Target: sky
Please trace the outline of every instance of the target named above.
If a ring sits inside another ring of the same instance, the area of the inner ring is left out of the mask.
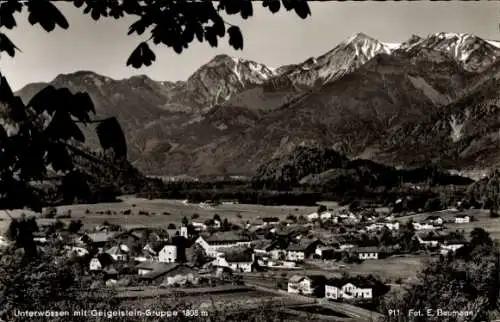
[[[256,61],[272,67],[301,62],[312,56],[318,56],[329,50],[355,33],[362,32],[383,42],[403,42],[413,34],[423,36],[441,31],[473,34],[485,39],[500,40],[500,2],[492,1],[454,2],[439,2],[417,1],[410,2],[310,2],[312,15],[304,21],[293,12],[282,11],[273,15],[258,3],[254,3],[254,16],[246,20],[236,16],[227,17],[227,21],[240,25],[244,39],[244,51],[235,51],[228,45],[227,38],[220,41],[218,48],[213,48],[207,43],[194,43],[180,55],[165,46],[153,47],[157,60],[152,66],[138,69],[126,66],[126,60],[135,47],[149,36],[127,36],[128,26],[135,21],[134,17],[118,20],[111,18],[95,22],[80,9],[75,8],[68,4],[57,4],[71,25],[68,30],[57,29],[49,34],[38,25],[32,26],[28,23],[26,11],[17,16],[18,27],[13,30],[2,30],[22,50],[12,59],[4,53],[0,58],[0,70],[7,78],[12,88],[16,91],[29,83],[50,81],[60,74],[66,74],[81,70],[90,70],[117,80],[144,73],[154,80],[184,81],[197,69],[216,55],[222,53]]]

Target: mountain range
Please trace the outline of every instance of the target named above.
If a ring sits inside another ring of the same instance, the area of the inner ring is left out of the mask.
[[[166,176],[183,174],[193,176],[216,175],[254,175],[261,164],[290,152],[298,146],[319,146],[333,149],[351,158],[365,158],[393,166],[424,166],[433,163],[452,170],[487,169],[500,165],[500,119],[498,82],[500,77],[500,43],[472,35],[440,32],[423,37],[414,35],[402,43],[384,43],[362,33],[356,34],[320,56],[309,58],[300,63],[272,68],[257,62],[219,54],[196,71],[184,82],[155,81],[145,76],[136,76],[118,81],[89,71],[81,71],[56,77],[49,85],[88,92],[96,105],[97,117],[117,116],[126,135],[130,161],[146,174]],[[24,87],[17,94],[27,101],[48,83],[34,83]],[[91,131],[86,131],[88,146],[100,146]]]

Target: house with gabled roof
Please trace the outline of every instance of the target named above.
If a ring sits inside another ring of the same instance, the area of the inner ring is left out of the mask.
[[[443,255],[447,255],[447,254],[456,252],[459,249],[465,246],[467,243],[466,241],[462,239],[458,239],[454,238],[455,239],[445,239],[443,243],[440,246],[440,253]]]
[[[81,244],[85,244],[98,248],[102,248],[118,234],[115,232],[97,232],[95,233],[86,233],[79,237],[77,241],[77,242]]]
[[[232,231],[227,232],[217,232],[209,236],[201,236],[196,239],[195,243],[199,244],[205,251],[207,255],[212,257],[216,257],[224,250],[233,247],[241,246],[245,246],[249,247],[252,241],[246,236],[240,235]]]
[[[469,223],[471,221],[471,217],[468,215],[457,215],[453,218],[455,219],[455,223],[458,224]]]
[[[305,295],[316,295],[322,297],[324,296],[326,278],[321,275],[293,275],[288,281],[288,293],[300,294]]]
[[[127,245],[121,244],[120,245],[116,245],[110,248],[105,251],[107,254],[111,255],[114,260],[117,261],[126,261],[128,260],[128,256],[130,251]]]
[[[432,216],[428,216],[425,220],[425,222],[429,223],[429,224],[438,226],[443,225],[444,221],[442,217],[435,215],[430,215]]]
[[[355,276],[353,277],[328,279],[325,283],[325,298],[333,300],[344,299],[369,299],[383,294],[388,291],[388,287],[381,282],[362,276]]]
[[[375,259],[373,260],[379,259],[379,257],[380,251],[378,247],[371,246],[369,247],[357,247],[350,249],[349,248],[349,252],[354,253],[359,259],[364,260],[368,260]]]
[[[316,248],[320,245],[325,245],[318,239],[308,239],[304,238],[299,240],[300,241],[294,243],[290,243],[287,249],[287,260],[294,261],[303,261],[315,252]]]
[[[243,273],[244,272],[253,272],[255,264],[255,259],[254,255],[250,249],[242,251],[229,251],[225,253],[221,256],[215,259],[212,263],[215,267],[226,267],[231,269],[231,271]]]

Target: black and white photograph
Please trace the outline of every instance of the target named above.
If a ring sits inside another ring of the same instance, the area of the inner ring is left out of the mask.
[[[487,1],[122,0],[0,0],[0,322],[72,322],[241,321],[264,322],[483,322],[500,321],[500,1]]]

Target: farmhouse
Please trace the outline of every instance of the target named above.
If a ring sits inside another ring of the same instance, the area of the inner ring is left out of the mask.
[[[333,215],[332,212],[328,211],[327,211],[320,213],[320,219],[323,220],[327,220],[332,219]]]
[[[122,245],[114,246],[105,251],[105,253],[110,254],[114,261],[127,261],[128,259],[129,250],[128,246],[121,244]]]
[[[307,295],[312,295],[314,291],[313,287],[313,283],[312,279],[306,276],[294,275],[289,279],[288,284],[288,293],[291,293]]]
[[[342,297],[347,299],[360,298],[364,298],[371,299],[373,296],[373,290],[370,283],[366,282],[362,282],[360,281],[355,284],[353,282],[349,282],[344,285],[341,290],[342,296]]]
[[[251,251],[244,251],[238,252],[232,251],[234,252],[228,252],[224,254],[220,257],[216,258],[212,263],[214,267],[224,267],[228,268],[233,272],[241,272],[239,273],[248,272],[252,272],[254,265],[255,258]]]
[[[187,265],[177,265],[177,266],[163,275],[163,282],[160,284],[169,286],[176,285],[184,285],[187,283],[196,284],[198,281],[199,274],[194,268]]]
[[[309,214],[307,216],[308,221],[313,221],[319,219],[319,214],[316,212]]]
[[[444,221],[442,217],[434,215],[431,215],[426,218],[425,222],[429,223],[429,224],[438,226],[443,225]]]
[[[77,256],[78,257],[83,257],[89,254],[89,251],[86,249],[82,247],[67,247],[68,251],[68,255],[72,256],[73,255]]]
[[[154,280],[162,276],[171,271],[179,265],[175,263],[146,262],[140,264],[136,266],[138,275],[141,279],[150,280]]]
[[[174,245],[167,244],[160,250],[158,254],[158,258],[159,262],[169,263],[173,263],[177,261],[177,247],[178,246]]]
[[[379,249],[376,247],[358,247],[350,250],[349,251],[357,255],[358,258],[362,260],[378,259],[379,257]]]
[[[33,241],[38,244],[41,245],[47,244],[48,240],[46,236],[45,232],[34,232],[33,235]]]
[[[315,250],[315,254],[318,258],[323,259],[333,259],[335,256],[336,252],[336,248],[332,246],[318,246]]]
[[[324,276],[318,275],[304,276],[298,275],[294,275],[289,279],[288,284],[288,293],[300,294],[305,295],[315,295],[323,297],[325,288],[325,282],[326,280]]]
[[[94,258],[91,259],[89,266],[89,270],[92,271],[98,271],[102,270],[102,265],[99,259],[94,257]]]
[[[339,299],[343,297],[342,288],[345,284],[344,280],[340,279],[331,279],[326,281],[325,286],[325,298],[335,300]]]
[[[262,240],[255,243],[253,248],[256,255],[260,255],[265,256],[270,255],[270,252],[274,249],[278,248],[279,244],[278,241],[266,240]]]
[[[427,235],[415,234],[415,238],[416,238],[420,245],[427,247],[431,247],[433,248],[438,246],[439,244],[439,240],[438,236],[437,236],[430,234]]]
[[[201,246],[205,251],[208,256],[215,257],[221,252],[225,249],[238,246],[250,246],[251,242],[248,237],[238,235],[233,232],[218,232],[208,237],[204,237],[200,236],[195,242]]]
[[[322,245],[323,244],[320,240],[316,239],[302,239],[297,243],[293,243],[288,246],[287,251],[287,260],[294,261],[302,261],[314,253],[318,245]]]
[[[77,242],[81,244],[81,243],[89,245],[93,247],[99,248],[103,248],[107,242],[108,242],[113,239],[116,235],[116,233],[100,232],[96,232],[98,233],[91,233],[85,234],[78,238]]]
[[[470,222],[470,216],[466,215],[458,215],[454,217],[455,219],[455,223],[459,224],[468,223]]]
[[[451,252],[453,253],[459,249],[465,246],[465,241],[461,240],[449,240],[442,244],[440,248],[440,252],[442,255],[446,255]]]
[[[432,224],[426,223],[420,223],[414,222],[413,225],[415,230],[434,230],[438,228]]]

